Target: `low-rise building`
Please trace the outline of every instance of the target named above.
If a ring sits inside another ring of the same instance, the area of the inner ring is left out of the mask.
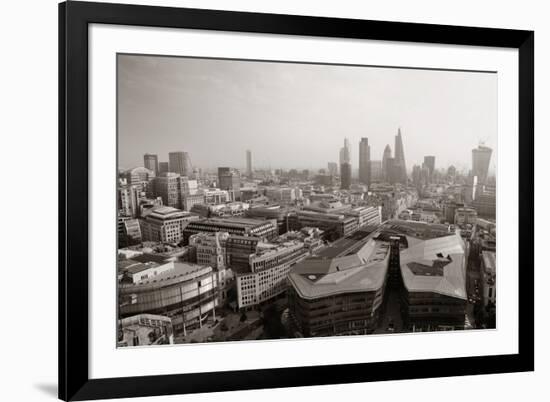
[[[388,267],[389,245],[385,242],[380,242],[371,238],[358,250],[350,254],[341,255],[337,249],[335,257],[310,257],[293,267],[289,276],[290,287],[288,292],[289,314],[293,324],[301,335],[305,337],[362,334],[372,333],[377,325],[383,300]],[[342,245],[341,249],[347,249],[348,245]]]
[[[218,273],[218,283],[220,302],[225,303],[227,299],[228,292],[234,281],[233,271],[227,266],[226,250],[226,246],[229,234],[225,232],[217,232],[213,233],[200,233],[193,235],[189,238],[189,246],[195,248],[196,263],[200,265],[210,266]]]
[[[459,226],[468,225],[466,224],[475,225],[477,222],[477,212],[474,208],[469,208],[463,207],[465,208],[457,208],[455,212],[454,224]]]
[[[162,315],[171,318],[175,332],[186,332],[192,328],[202,327],[204,322],[210,314],[215,318],[215,309],[219,304],[218,275],[211,267],[186,263],[174,262],[174,268],[153,277],[130,284],[120,283],[119,288],[119,317],[124,318],[143,313]]]
[[[271,300],[284,293],[288,286],[287,277],[291,267],[305,258],[309,255],[308,251],[304,247],[304,243],[297,241],[289,241],[282,243],[261,243],[257,244],[255,252],[249,255],[248,267],[236,271],[236,279],[238,306],[240,308],[248,308],[265,302]]]
[[[198,221],[198,216],[167,206],[154,208],[140,221],[143,241],[148,241],[168,243],[178,243],[183,239],[184,229],[189,222]]]
[[[165,316],[149,314],[141,314],[124,318],[119,321],[119,330],[117,347],[138,346],[143,346],[169,344],[173,344],[174,340],[172,322],[170,318]]]
[[[226,232],[232,235],[252,236],[262,238],[272,239],[278,235],[277,224],[276,220],[262,220],[239,217],[231,217],[217,218],[212,218],[197,220],[188,223],[184,230],[184,236],[188,239],[191,235],[202,232]]]
[[[483,278],[482,285],[483,299],[483,303],[484,307],[491,306],[494,308],[496,305],[496,253],[493,251],[482,251],[481,266],[481,271]]]

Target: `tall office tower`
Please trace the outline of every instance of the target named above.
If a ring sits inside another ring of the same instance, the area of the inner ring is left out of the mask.
[[[371,180],[370,157],[370,147],[368,143],[368,138],[363,137],[359,144],[359,180],[365,184],[370,185]]]
[[[159,174],[159,167],[158,156],[155,154],[150,154],[146,153],[145,155],[144,153],[144,167],[152,171],[157,175]]]
[[[349,189],[351,184],[351,152],[349,144],[349,141],[346,137],[344,140],[344,146],[340,150],[340,165],[341,187],[343,189]]]
[[[338,174],[338,164],[335,162],[328,162],[327,169],[328,167],[328,174],[333,176],[337,176]]]
[[[222,190],[226,190],[233,194],[232,200],[240,199],[240,177],[238,171],[229,167],[218,167],[218,175],[219,185],[218,187]]]
[[[383,181],[383,176],[382,161],[380,160],[370,160],[370,178],[371,182],[376,182]]]
[[[340,164],[346,163],[351,164],[351,150],[350,148],[349,141],[346,137],[344,140],[344,145],[345,146],[340,149]]]
[[[252,154],[250,150],[247,150],[246,153],[246,168],[247,176],[250,178],[252,178]]]
[[[492,149],[486,146],[480,144],[478,147],[472,150],[472,176],[477,176],[478,180],[478,184],[486,184],[487,180],[488,172],[492,151]]]
[[[349,189],[351,184],[351,164],[349,163],[344,163],[340,165],[341,185],[341,189]]]
[[[430,181],[432,180],[435,169],[435,156],[425,156],[424,159],[423,167],[426,167],[429,171],[429,177]]]
[[[395,154],[394,159],[395,159],[394,163],[396,171],[396,177],[395,178],[396,182],[406,183],[407,179],[406,163],[405,162],[404,152],[401,131],[399,127],[398,133],[395,137]]]
[[[387,158],[386,160],[387,176],[387,180],[390,184],[394,184],[400,182],[400,168],[397,164],[396,166],[396,162],[395,158]]]
[[[382,161],[383,180],[387,182],[389,182],[389,174],[388,163],[388,159],[390,159],[392,154],[391,148],[388,143],[384,150]]]
[[[190,158],[188,152],[177,151],[179,152],[169,152],[169,168],[170,172],[177,173],[183,176],[188,176],[192,174],[192,168]]]
[[[412,176],[413,184],[418,187],[421,185],[422,175],[422,173],[421,166],[417,165],[414,165],[413,168],[412,172]]]
[[[164,173],[169,172],[169,163],[167,162],[159,162],[159,173]]]

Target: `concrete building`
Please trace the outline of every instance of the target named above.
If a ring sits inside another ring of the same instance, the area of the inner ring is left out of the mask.
[[[487,183],[488,172],[492,153],[492,149],[488,147],[483,145],[479,145],[478,148],[472,149],[472,176],[477,176],[479,183],[483,184]]]
[[[472,204],[472,205],[476,210],[479,216],[486,218],[496,218],[496,194],[494,193],[485,192],[478,194]]]
[[[173,243],[177,243],[183,240],[184,229],[189,222],[197,221],[199,217],[177,209],[167,206],[155,208],[146,216],[140,221],[143,241],[147,241]]]
[[[126,183],[130,185],[141,184],[146,185],[152,181],[155,177],[155,172],[144,167],[137,167],[127,170],[122,174],[122,178],[126,179]]]
[[[370,152],[370,146],[368,142],[368,138],[362,137],[359,146],[359,181],[369,186],[371,182],[371,175]]]
[[[169,152],[169,172],[176,173],[180,175],[189,177],[192,175],[193,171],[190,158],[188,152],[179,151],[175,152]]]
[[[226,302],[228,292],[234,281],[234,276],[233,271],[227,266],[226,249],[226,245],[229,235],[227,232],[217,232],[215,233],[199,233],[190,237],[189,241],[189,245],[195,249],[196,260],[197,264],[208,266],[212,267],[218,276],[219,300],[222,304]]]
[[[370,239],[358,250],[340,255],[339,248],[330,254],[335,257],[320,256],[308,258],[293,267],[289,275],[290,286],[288,293],[289,310],[291,321],[299,333],[306,337],[363,334],[372,333],[377,325],[383,300],[388,266],[389,248],[387,244]]]
[[[429,182],[432,182],[433,177],[435,170],[435,156],[424,156],[424,161],[422,166],[423,168],[427,168],[429,173]]]
[[[200,193],[198,194],[184,194],[183,197],[183,210],[187,211],[191,211],[194,205],[198,205],[196,204],[202,205],[206,203],[204,194]]]
[[[253,177],[252,162],[252,152],[249,150],[247,150],[246,153],[246,169],[247,175],[250,179],[251,178]]]
[[[198,184],[196,180],[190,180],[185,176],[181,176],[180,174],[171,172],[166,172],[155,178],[153,184],[153,191],[154,195],[161,198],[164,205],[184,210],[190,210],[186,208],[186,196],[197,195]],[[204,196],[200,199],[204,200]]]
[[[239,217],[227,217],[225,218],[212,218],[189,222],[184,230],[184,234],[187,239],[192,235],[201,232],[227,232],[232,235],[251,236],[262,238],[272,239],[278,235],[277,228],[277,222],[274,220],[262,220]]]
[[[125,260],[119,261],[118,267],[119,275],[123,278],[120,280],[124,283],[130,283],[134,284],[144,280],[152,278],[163,273],[174,269],[174,263],[170,261],[168,262],[164,261],[160,262],[148,259],[141,263],[136,257],[136,259],[129,258]]]
[[[328,174],[332,176],[337,176],[338,174],[338,164],[335,162],[328,162],[327,167]]]
[[[436,225],[417,222],[393,220],[385,223],[373,232],[358,233],[340,240],[320,252],[318,256],[308,258],[293,268],[289,276],[291,287],[288,292],[290,316],[298,332],[307,337],[372,333],[380,324],[381,309],[386,292],[386,287],[393,289],[399,294],[404,329],[413,331],[455,329],[464,329],[466,302],[466,282],[464,244],[459,235],[450,232],[448,225]]]
[[[226,190],[233,194],[232,200],[240,200],[240,192],[241,182],[239,172],[235,169],[228,167],[218,167],[218,173],[219,189]]]
[[[343,213],[345,216],[350,217],[357,219],[358,227],[366,225],[379,225],[381,222],[381,207],[363,206],[358,206],[360,207],[355,207]]]
[[[165,173],[170,171],[169,166],[169,162],[159,162],[159,174],[161,173]]]
[[[154,154],[150,154],[146,153],[145,155],[144,153],[144,167],[151,171],[153,171],[157,176],[159,173],[159,166],[158,155]]]
[[[346,137],[344,140],[344,146],[340,150],[340,169],[341,189],[349,189],[351,182],[352,171],[351,164],[351,151],[349,141]]]
[[[358,220],[354,217],[347,217],[342,213],[329,213],[301,210],[303,211],[297,211],[296,215],[291,218],[293,228],[314,227],[318,228],[324,231],[326,237],[332,240],[346,236],[359,228]]]
[[[478,215],[476,210],[472,208],[468,208],[464,207],[465,208],[456,208],[455,213],[454,224],[461,226],[469,224],[474,226],[477,222],[477,217]]]
[[[407,180],[407,176],[406,163],[404,153],[404,148],[402,138],[401,130],[402,129],[398,128],[398,132],[395,138],[395,146],[394,167],[395,171],[393,177],[394,175],[394,182],[406,184]]]
[[[282,243],[258,243],[255,252],[249,256],[249,263],[247,268],[236,271],[236,281],[238,305],[239,308],[248,308],[260,304],[278,297],[286,291],[288,286],[287,279],[291,267],[308,256],[309,252],[304,247],[304,243],[297,241],[289,241]]]
[[[489,305],[496,306],[496,253],[493,251],[481,251],[481,271],[483,278],[482,282],[483,304],[485,308]]]
[[[370,176],[371,182],[378,182],[383,181],[383,174],[382,161],[380,160],[370,160]]]
[[[186,334],[191,329],[201,327],[209,315],[215,318],[215,308],[219,303],[217,274],[211,267],[192,264],[175,262],[173,269],[151,278],[146,279],[133,284],[119,284],[119,315],[122,319],[144,313],[162,315],[170,318],[176,333]]]
[[[124,318],[118,321],[119,332],[118,337],[117,347],[138,346],[144,346],[170,344],[174,343],[172,320],[168,317],[150,314],[139,314],[134,316]]]
[[[383,154],[382,163],[383,177],[383,181],[388,182],[390,182],[390,171],[392,170],[389,165],[389,160],[392,159],[392,152],[391,148],[389,144],[387,144],[384,150]]]
[[[231,196],[227,190],[223,190],[215,188],[204,189],[203,192],[206,204],[217,205],[232,201],[233,201]]]

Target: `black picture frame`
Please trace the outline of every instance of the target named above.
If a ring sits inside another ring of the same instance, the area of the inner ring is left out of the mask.
[[[484,28],[268,14],[70,1],[59,5],[59,335],[59,398],[66,400],[82,400],[191,393],[375,381],[529,371],[534,370],[534,79],[534,31]],[[89,379],[88,322],[88,180],[89,173],[88,162],[88,25],[93,23],[155,27],[186,28],[207,30],[295,35],[514,48],[519,51],[519,234],[519,338],[518,353],[505,355],[335,365],[221,372],[96,379]]]

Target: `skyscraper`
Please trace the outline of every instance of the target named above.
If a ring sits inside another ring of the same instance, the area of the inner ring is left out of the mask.
[[[429,176],[430,180],[432,180],[435,169],[435,156],[424,156],[424,160],[423,167],[424,167],[428,168],[429,172]]]
[[[229,167],[218,167],[219,188],[233,193],[233,200],[240,199],[240,177],[238,171]]]
[[[351,152],[349,144],[349,141],[346,137],[344,140],[344,146],[340,150],[340,164],[341,186],[342,189],[349,189],[351,184]]]
[[[376,182],[383,181],[383,176],[382,161],[380,160],[370,160],[370,177],[371,183]]]
[[[150,154],[146,153],[145,155],[144,153],[144,167],[152,171],[157,175],[159,174],[159,167],[158,156],[155,154]]]
[[[159,174],[169,172],[169,163],[167,162],[159,162]]]
[[[328,174],[333,176],[337,176],[338,172],[338,164],[335,162],[328,162],[327,166],[328,170]]]
[[[487,180],[488,172],[492,151],[492,149],[486,146],[480,144],[478,147],[472,150],[472,176],[477,176],[478,180],[478,184],[486,184]]]
[[[395,178],[395,182],[406,183],[407,179],[406,162],[405,164],[404,150],[401,132],[400,128],[398,128],[398,133],[395,137],[395,154],[394,159],[395,173],[396,177]]]
[[[390,174],[388,167],[388,159],[392,158],[392,153],[391,148],[388,143],[384,150],[382,161],[382,166],[383,180],[387,182],[389,182]]]
[[[250,178],[252,178],[252,154],[250,150],[247,150],[246,153],[246,166],[247,176]]]
[[[363,137],[359,144],[359,179],[362,183],[370,185],[371,179],[370,152],[370,147],[368,143],[368,138]]]
[[[412,177],[413,183],[416,187],[420,187],[421,186],[422,174],[421,166],[417,165],[414,165],[413,168],[412,173]]]
[[[170,172],[177,173],[183,176],[190,176],[192,173],[192,168],[190,158],[188,152],[177,151],[179,152],[169,152],[169,166]]]

